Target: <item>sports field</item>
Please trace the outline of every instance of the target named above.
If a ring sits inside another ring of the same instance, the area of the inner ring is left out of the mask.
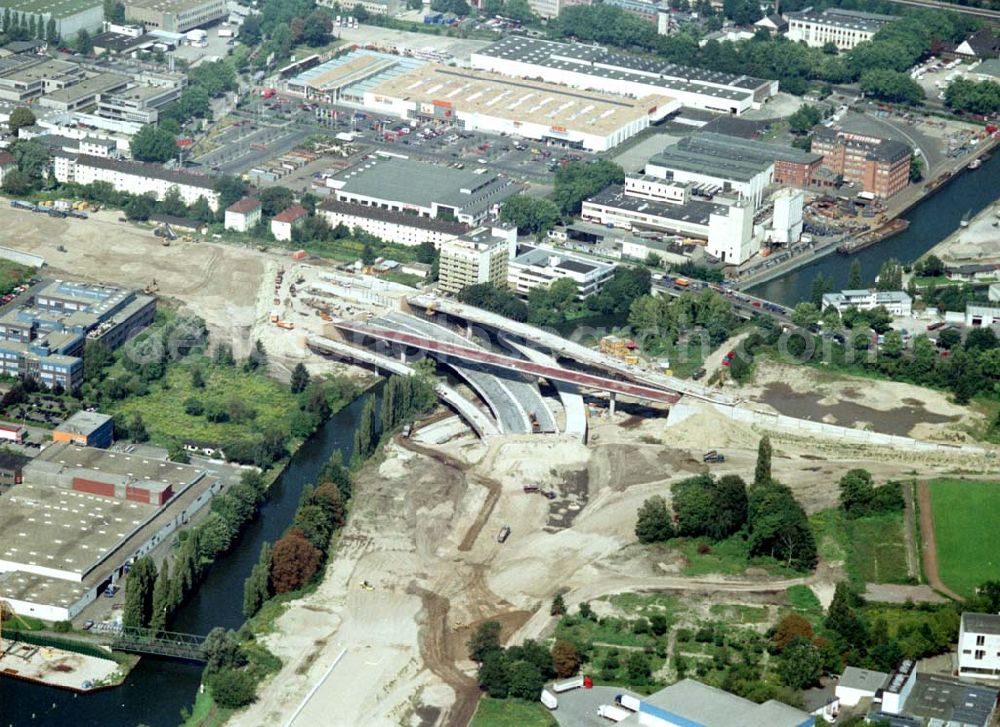
[[[1000,580],[1000,529],[997,525],[1000,514],[1000,482],[977,482],[949,479],[937,479],[929,483],[940,579],[943,583],[962,596],[971,596],[978,585],[987,580]]]

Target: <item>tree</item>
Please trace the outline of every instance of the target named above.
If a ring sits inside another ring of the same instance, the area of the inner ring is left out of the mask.
[[[139,195],[131,198],[124,207],[124,211],[127,218],[131,220],[146,221],[154,213],[156,204],[154,199],[146,195]]]
[[[502,648],[487,654],[480,666],[478,673],[479,686],[486,691],[492,698],[503,699],[509,695],[509,676],[505,657]]]
[[[867,626],[862,617],[854,610],[863,604],[861,598],[851,590],[850,586],[845,582],[841,581],[836,586],[834,595],[827,613],[825,624],[826,628],[834,633],[846,649],[852,649],[863,656],[867,642]]]
[[[501,207],[500,218],[502,222],[515,225],[521,234],[543,234],[553,227],[559,220],[559,210],[554,203],[546,199],[529,197],[518,193],[504,201]]]
[[[781,653],[795,638],[804,638],[812,642],[815,635],[811,624],[803,617],[792,612],[783,617],[775,626],[771,638],[776,652]]]
[[[261,40],[261,32],[259,22],[255,15],[250,15],[245,18],[240,28],[238,39],[244,44],[251,47],[258,45]]]
[[[292,370],[292,377],[291,388],[293,394],[301,394],[309,384],[309,373],[300,361]]]
[[[272,550],[270,579],[274,592],[278,594],[300,589],[317,573],[322,557],[321,552],[308,541],[300,530],[290,529],[283,537],[276,542]]]
[[[270,577],[272,552],[270,543],[264,542],[261,547],[259,558],[245,582],[244,587],[243,613],[246,618],[252,618],[259,610],[262,605],[271,596]]]
[[[169,614],[177,604],[171,602],[172,583],[170,578],[168,561],[164,560],[161,564],[153,589],[151,603],[151,615],[148,627],[157,632],[164,631]]]
[[[822,273],[818,273],[812,280],[810,294],[810,302],[818,309],[822,308],[822,299],[823,295],[833,290],[833,283],[832,278],[825,277]]]
[[[140,443],[148,441],[149,435],[141,415],[137,412],[133,416],[128,425],[129,437],[134,443]]]
[[[228,207],[244,197],[249,189],[246,183],[242,179],[228,175],[223,175],[216,180],[213,186],[215,191],[219,196],[218,208],[223,211]]]
[[[227,709],[238,709],[253,703],[256,699],[256,681],[252,675],[246,671],[231,669],[224,669],[212,675],[207,681],[214,702],[220,707]]]
[[[294,193],[289,189],[281,186],[267,187],[259,192],[258,198],[261,204],[263,216],[272,217],[290,207],[294,204]]]
[[[956,111],[982,115],[992,115],[1000,112],[1000,83],[989,80],[976,82],[962,78],[957,78],[949,84],[945,91],[945,102],[948,106]]]
[[[175,186],[171,186],[167,191],[163,200],[158,204],[159,211],[163,214],[181,217],[186,216],[187,212],[187,206],[181,197],[179,189]]]
[[[769,436],[765,435],[759,441],[753,485],[763,485],[769,483],[772,478],[772,447],[770,441]]]
[[[805,513],[800,504],[796,501],[789,488],[771,480],[755,485],[748,492],[747,518],[749,529],[748,547],[751,555],[769,557],[782,561],[787,565],[801,569],[812,569],[817,561],[816,544]]]
[[[924,92],[921,86],[906,73],[887,69],[874,69],[863,72],[859,82],[861,88],[865,93],[885,101],[906,103],[916,105],[924,99]]]
[[[910,183],[916,183],[921,181],[924,177],[924,163],[921,157],[916,154],[912,154],[910,161],[910,164],[908,176]]]
[[[557,616],[565,615],[568,612],[564,600],[563,595],[559,592],[553,599],[550,609],[550,615]]]
[[[822,114],[819,109],[811,105],[805,104],[792,114],[788,119],[790,129],[794,134],[804,135],[810,132],[822,119]]]
[[[55,44],[59,42],[60,38],[56,22],[54,17],[50,17],[46,23],[45,36],[45,40],[50,44]]]
[[[876,285],[878,291],[897,291],[902,289],[902,283],[903,267],[899,260],[893,258],[889,258],[883,262],[880,268]]]
[[[861,265],[859,258],[855,258],[851,263],[847,286],[851,290],[857,290],[861,288],[863,283]]]
[[[651,665],[648,657],[643,651],[631,651],[626,663],[626,671],[627,679],[630,684],[636,685],[647,684],[651,678],[652,672]]]
[[[795,636],[783,651],[778,662],[778,675],[786,685],[795,689],[804,689],[813,685],[817,682],[822,672],[822,658],[819,650],[812,641],[801,636]]]
[[[245,661],[236,632],[219,627],[215,627],[207,635],[203,643],[203,654],[206,663],[205,674],[210,675],[226,669],[231,669],[241,666]]]
[[[467,643],[470,659],[478,663],[482,664],[490,654],[497,653],[502,651],[499,638],[502,630],[501,624],[496,621],[486,621],[479,625]]]
[[[17,171],[25,175],[32,189],[37,189],[41,186],[45,172],[50,165],[51,159],[48,149],[36,140],[30,140],[18,139],[10,145],[9,150],[14,157],[17,167]]]
[[[520,660],[512,663],[508,666],[509,690],[509,696],[526,700],[536,700],[544,685],[544,680],[538,667],[529,661]]]
[[[580,655],[576,648],[571,642],[557,638],[551,650],[552,661],[558,678],[564,678],[572,676],[577,673],[580,665],[581,659]]]
[[[572,215],[580,212],[582,201],[596,194],[611,184],[624,184],[625,172],[618,164],[605,160],[597,160],[592,162],[575,161],[557,169],[554,181],[553,200],[562,214]]]
[[[817,324],[820,319],[820,313],[817,307],[810,302],[805,301],[797,304],[792,313],[792,320],[795,325],[804,328],[808,328]]]
[[[75,42],[76,50],[83,55],[88,56],[93,53],[93,43],[89,32],[85,29],[81,29],[77,34]]]
[[[635,531],[639,541],[643,543],[662,542],[673,538],[675,534],[670,514],[663,496],[654,496],[645,500],[638,513]]]
[[[938,277],[944,275],[945,269],[943,261],[937,255],[930,255],[923,260],[922,273],[924,276],[931,277]]]
[[[130,147],[134,158],[139,161],[161,163],[168,161],[174,157],[177,150],[176,141],[173,134],[153,124],[145,124],[132,139]]]
[[[103,6],[104,14],[104,19],[113,23],[124,23],[126,19],[125,14],[125,8],[123,3],[118,0],[104,0]]]
[[[950,350],[955,348],[961,344],[962,340],[962,336],[960,331],[953,328],[947,328],[940,331],[938,335],[937,342],[938,346],[946,350]]]
[[[8,125],[12,133],[16,136],[21,128],[31,126],[36,123],[36,118],[32,111],[26,107],[17,107],[11,113],[8,121]]]
[[[157,576],[156,566],[149,556],[142,556],[133,563],[126,578],[125,601],[123,613],[123,622],[125,626],[134,627],[145,627],[149,625],[152,613],[153,593]]]
[[[33,191],[36,187],[31,178],[23,172],[17,169],[12,169],[4,174],[2,185],[3,191],[14,196],[20,196],[25,195]]]
[[[363,406],[358,425],[355,430],[354,439],[353,456],[362,461],[372,453],[377,443],[376,434],[376,426],[374,410],[374,403],[372,398],[367,398]]]

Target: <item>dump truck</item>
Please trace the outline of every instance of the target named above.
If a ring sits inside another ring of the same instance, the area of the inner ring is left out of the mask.
[[[708,463],[718,463],[725,462],[725,456],[715,450],[711,450],[703,455],[703,462]]]

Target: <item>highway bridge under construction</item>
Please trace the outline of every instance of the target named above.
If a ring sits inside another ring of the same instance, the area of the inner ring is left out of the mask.
[[[330,325],[335,334],[328,337],[311,336],[307,343],[313,351],[403,376],[415,373],[407,361],[428,355],[468,385],[488,412],[450,386],[441,384],[437,392],[482,438],[495,434],[561,433],[585,440],[587,428],[584,396],[608,400],[612,412],[618,400],[627,400],[647,406],[667,408],[677,403],[683,394],[694,393],[717,400],[718,394],[700,386],[692,393],[686,381],[644,373],[617,360],[525,324],[515,324],[499,317],[488,335],[482,328],[484,311],[459,304],[446,315],[418,295],[409,301],[411,310],[421,309],[438,314],[431,318],[407,312],[391,312],[367,321],[339,320]],[[545,381],[556,390],[565,416],[561,427],[538,385]]]

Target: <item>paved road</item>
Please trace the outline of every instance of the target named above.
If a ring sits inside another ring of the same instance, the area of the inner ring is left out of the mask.
[[[576,689],[556,695],[558,702],[558,708],[551,714],[562,727],[605,727],[612,723],[597,715],[597,710],[600,705],[614,705],[614,697],[618,694],[626,694],[637,697],[641,696],[620,687],[608,686],[595,686],[590,689]]]

